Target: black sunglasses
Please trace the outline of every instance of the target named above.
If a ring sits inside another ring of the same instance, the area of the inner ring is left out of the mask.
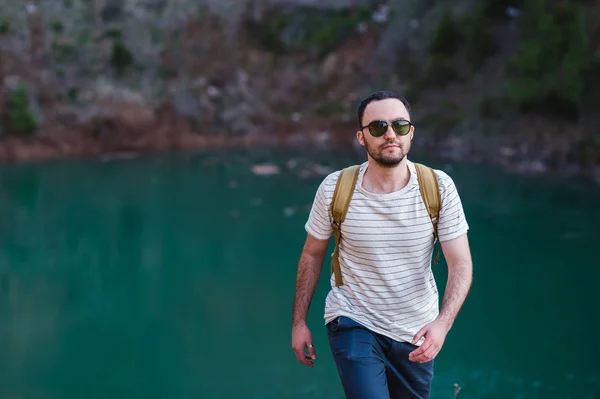
[[[375,137],[379,137],[385,134],[388,128],[388,121],[375,120],[367,125],[362,127],[361,130],[368,127],[371,135]],[[392,130],[398,135],[404,136],[408,134],[411,129],[412,123],[408,121],[403,119],[391,121]]]

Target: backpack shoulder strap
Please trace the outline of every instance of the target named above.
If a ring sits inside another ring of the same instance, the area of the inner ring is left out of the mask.
[[[440,254],[440,250],[437,230],[438,218],[441,206],[441,197],[438,182],[434,170],[431,168],[422,164],[416,163],[415,164],[421,195],[428,213],[432,221],[434,229],[434,240],[438,242],[438,253],[433,263],[438,264]]]
[[[343,169],[340,173],[336,185],[330,206],[330,213],[332,217],[332,222],[335,238],[335,248],[332,257],[332,272],[335,276],[336,286],[340,286],[343,284],[339,262],[339,248],[341,237],[341,225],[345,219],[358,177],[360,165],[354,165]]]

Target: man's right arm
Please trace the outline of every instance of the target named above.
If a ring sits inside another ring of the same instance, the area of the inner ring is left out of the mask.
[[[333,230],[330,219],[329,204],[334,182],[329,175],[319,186],[314,199],[305,228],[307,232],[306,240],[299,261],[297,273],[295,298],[293,309],[292,326],[301,325],[305,325],[308,312],[320,275],[324,258]]]
[[[334,181],[331,174],[320,185],[316,193],[308,219],[305,225],[307,236],[298,265],[292,320],[292,347],[298,360],[307,365],[312,366],[316,356],[310,331],[306,324],[307,316],[320,276],[324,259],[333,230],[328,209]],[[304,353],[308,347],[308,356]]]
[[[292,347],[298,360],[311,367],[316,357],[316,352],[313,346],[311,333],[306,324],[307,315],[318,283],[322,268],[324,257],[328,246],[329,240],[320,240],[315,238],[308,233],[306,241],[299,260],[296,283],[296,290],[293,308],[292,325]],[[308,357],[305,353],[306,348],[308,348]]]
[[[320,240],[313,237],[308,233],[306,241],[299,260],[296,282],[296,290],[293,311],[293,316],[292,325],[306,324],[306,320],[308,312],[321,272],[325,254],[330,240]]]

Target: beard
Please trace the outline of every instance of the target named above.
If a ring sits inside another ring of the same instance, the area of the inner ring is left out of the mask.
[[[383,148],[384,147],[393,143],[388,142],[387,142],[378,147],[374,146],[375,145],[368,143],[365,139],[365,147],[368,153],[373,160],[380,166],[388,168],[393,168],[400,164],[406,156],[407,152],[408,152],[401,143],[394,143],[392,144],[396,145],[400,146],[398,147],[399,153],[397,154],[385,154]]]

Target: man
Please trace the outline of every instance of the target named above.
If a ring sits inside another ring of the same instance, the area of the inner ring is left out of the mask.
[[[395,92],[381,91],[369,95],[359,106],[357,140],[367,150],[368,160],[360,166],[358,178],[342,231],[339,255],[343,284],[337,287],[332,275],[331,289],[327,297],[324,316],[330,346],[346,396],[350,398],[429,398],[432,380],[434,361],[468,293],[472,279],[472,264],[467,235],[468,227],[458,193],[452,179],[445,172],[434,170],[441,192],[441,206],[438,223],[438,238],[448,266],[448,279],[441,308],[436,284],[431,268],[431,259],[434,247],[433,226],[421,197],[415,166],[407,157],[414,133],[407,101]],[[316,353],[306,319],[332,232],[331,217],[329,207],[340,171],[336,171],[325,178],[318,188],[306,226],[307,236],[299,261],[293,313],[292,346],[298,360],[310,367],[315,363]]]

